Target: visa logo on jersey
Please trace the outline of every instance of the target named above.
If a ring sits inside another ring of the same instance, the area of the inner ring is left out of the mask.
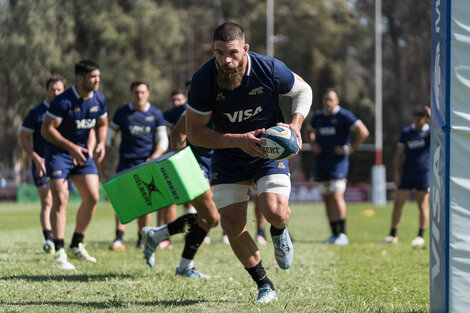
[[[407,142],[408,148],[412,150],[413,149],[417,149],[425,147],[426,144],[424,139],[420,139],[416,140],[412,140]]]
[[[79,129],[90,129],[94,127],[96,123],[96,119],[83,119],[81,120],[75,120],[76,124],[76,128]]]
[[[262,112],[262,109],[259,105],[258,107],[253,110],[253,109],[242,110],[236,111],[232,113],[224,113],[228,118],[230,122],[234,123],[237,122],[241,122],[250,118]]]
[[[132,135],[143,134],[149,134],[151,131],[151,127],[149,126],[130,125],[129,125],[129,130]]]
[[[330,127],[319,127],[318,130],[320,135],[327,136],[332,136],[336,135],[336,131],[334,127],[328,126]]]

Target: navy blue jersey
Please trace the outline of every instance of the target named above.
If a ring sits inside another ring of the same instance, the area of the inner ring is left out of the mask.
[[[421,130],[416,130],[413,124],[412,125],[405,127],[402,132],[398,144],[400,146],[404,146],[405,150],[405,159],[403,169],[403,173],[429,171],[430,153],[430,130],[429,125],[426,124]]]
[[[342,108],[338,106],[331,115],[326,115],[323,109],[315,112],[313,117],[310,122],[309,127],[312,129],[316,129],[316,143],[321,146],[322,152],[318,157],[323,160],[328,161],[337,162],[347,158],[347,156],[334,154],[334,146],[343,146],[350,143],[351,137],[351,131],[359,120],[354,115],[354,114],[348,110]]]
[[[279,122],[284,122],[284,117],[279,106],[279,94],[285,94],[292,90],[295,78],[291,70],[282,62],[276,59],[249,51],[247,71],[243,78],[241,85],[233,91],[220,88],[216,83],[217,67],[215,58],[209,59],[192,77],[189,95],[188,108],[197,113],[203,115],[212,114],[215,130],[221,133],[244,133],[258,129],[275,126]],[[241,150],[236,148],[229,149],[219,149],[215,151],[215,155],[248,161],[257,159],[250,156]]]
[[[167,123],[169,127],[173,127],[179,119],[183,114],[184,113],[186,108],[186,104],[184,105],[182,105],[174,107],[171,109],[170,109],[163,113],[164,118]]]
[[[107,113],[107,104],[104,95],[99,92],[93,92],[89,99],[83,100],[75,89],[75,86],[73,86],[54,98],[46,114],[54,118],[63,120],[57,129],[62,136],[75,144],[86,147],[90,129],[95,127],[97,119],[106,117]],[[46,149],[49,153],[62,152],[67,152],[59,147],[47,142]]]
[[[129,103],[117,109],[110,124],[114,128],[121,130],[121,138],[122,138],[119,150],[121,159],[142,159],[144,160],[154,152],[156,143],[155,140],[155,134],[158,128],[162,127],[165,128],[165,123],[162,112],[157,108],[148,103],[143,111],[139,111],[134,109],[131,103]]]
[[[44,158],[44,151],[46,142],[44,138],[43,138],[41,134],[41,130],[42,124],[44,120],[46,112],[49,108],[49,104],[44,100],[44,101],[29,111],[22,124],[22,129],[33,133],[32,137],[33,139],[33,149],[40,157]]]

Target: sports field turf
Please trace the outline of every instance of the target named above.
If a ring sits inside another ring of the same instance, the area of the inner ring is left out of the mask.
[[[285,271],[279,269],[274,259],[272,244],[260,247],[264,266],[275,285],[279,298],[278,302],[262,306],[255,304],[257,290],[249,275],[235,257],[229,246],[222,244],[220,226],[210,233],[212,244],[203,246],[196,256],[196,269],[213,276],[211,280],[191,280],[174,276],[183,245],[183,235],[173,237],[173,250],[157,250],[156,265],[152,270],[146,266],[142,252],[135,247],[137,227],[135,222],[130,223],[125,236],[127,247],[126,251],[114,252],[106,249],[114,236],[113,210],[108,203],[102,202],[86,235],[87,250],[98,259],[97,265],[71,260],[78,270],[69,272],[55,270],[51,255],[45,255],[40,248],[43,240],[38,217],[39,212],[38,203],[0,203],[0,312],[266,312],[429,312],[429,249],[412,249],[410,243],[417,233],[418,210],[415,203],[409,202],[405,207],[399,234],[399,244],[391,245],[377,243],[389,232],[391,205],[376,208],[370,204],[348,204],[348,234],[352,244],[342,247],[319,243],[330,234],[322,204],[292,204],[292,215],[289,225],[290,234],[294,237],[295,256],[292,267]],[[67,214],[66,245],[70,243],[78,203],[70,203]],[[249,207],[250,222],[249,227],[252,234],[255,227],[253,209]],[[375,210],[374,216],[365,216],[364,210]]]

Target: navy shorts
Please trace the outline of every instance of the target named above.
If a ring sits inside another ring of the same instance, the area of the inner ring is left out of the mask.
[[[95,164],[92,158],[87,155],[87,159],[83,166],[76,166],[73,164],[72,157],[67,153],[59,152],[50,155],[46,154],[45,159],[46,166],[47,176],[52,179],[64,178],[68,178],[73,175],[83,175],[92,174],[99,175]]]
[[[430,186],[430,172],[428,171],[422,171],[424,172],[404,173],[402,174],[400,186],[399,185],[398,189],[408,190],[411,189],[415,189],[419,191],[425,191],[429,190]]]
[[[315,181],[327,181],[334,180],[347,179],[348,172],[349,166],[349,162],[342,161],[340,162],[321,162],[317,161],[315,164]]]
[[[227,159],[214,155],[212,162],[211,185],[237,183],[251,179],[255,182],[262,177],[274,174],[284,174],[289,175],[289,168],[288,161],[276,161],[268,159],[256,158],[252,158],[252,161],[246,162],[242,160]]]
[[[209,157],[201,156],[195,153],[196,154],[194,154],[199,165],[206,179],[210,180],[211,176],[211,158]]]
[[[39,187],[47,184],[47,175],[42,176],[44,177],[39,177],[35,175],[36,170],[37,168],[34,162],[32,162],[32,175],[34,183],[36,187]]]

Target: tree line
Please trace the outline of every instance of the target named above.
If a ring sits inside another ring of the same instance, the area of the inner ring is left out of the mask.
[[[0,125],[2,131],[0,161],[0,168],[20,170],[21,166],[21,152],[17,142],[18,129],[28,110],[43,100],[45,95],[45,82],[51,74],[60,74],[67,78],[68,87],[74,82],[73,64],[81,59],[94,59],[101,65],[101,90],[108,100],[108,111],[111,115],[118,107],[129,101],[129,83],[136,78],[144,78],[151,83],[151,103],[163,110],[169,109],[170,91],[181,87],[211,55],[212,30],[223,21],[233,21],[243,25],[251,51],[266,53],[266,2],[254,0],[223,1],[219,0],[122,0],[116,1],[12,0],[0,1]],[[314,97],[312,111],[320,109],[322,92],[329,87],[337,89],[342,101],[341,105],[354,112],[370,128],[371,136],[367,142],[374,143],[374,63],[374,0],[275,0],[275,56],[283,61],[312,86]],[[383,0],[383,92],[384,162],[391,178],[392,158],[401,128],[410,122],[413,109],[429,103],[430,38],[431,1],[406,2]],[[373,152],[360,152],[352,156],[351,163],[350,181],[370,181],[370,168],[374,161]],[[309,172],[312,166],[312,156],[307,152],[302,155],[303,168]],[[282,100],[281,105],[288,113],[288,102]]]

